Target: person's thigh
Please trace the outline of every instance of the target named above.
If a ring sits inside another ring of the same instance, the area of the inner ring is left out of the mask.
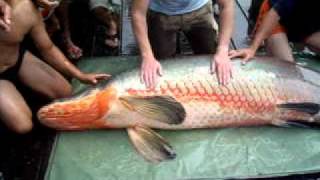
[[[19,77],[21,81],[35,91],[48,97],[52,99],[66,97],[71,95],[71,86],[67,80],[59,73],[50,66],[39,59],[30,53],[26,51],[21,67],[19,71]]]
[[[6,80],[0,80],[0,118],[8,128],[16,132],[21,134],[29,132],[32,128],[32,114],[24,99],[13,84],[10,82]]]
[[[307,45],[308,45],[310,49],[314,51],[318,54],[320,54],[320,31],[315,33],[314,33],[305,40],[307,41],[305,41]]]
[[[150,43],[154,54],[157,59],[161,59],[171,57],[175,55],[176,53],[176,46],[177,40],[176,42],[179,26],[178,19],[175,17],[166,16],[155,12],[149,11],[148,14],[148,22],[147,20],[148,26],[148,34]]]
[[[267,42],[267,51],[269,54],[270,55],[279,59],[293,62],[294,60],[293,53],[292,55],[292,50],[289,44],[287,36],[285,33],[276,33],[278,34],[274,34],[269,37],[266,42]]]
[[[202,8],[192,13],[185,15],[184,16],[184,28],[183,30],[186,36],[189,41],[192,48],[195,54],[211,54],[215,53],[217,45],[217,32],[214,27],[214,23],[215,21],[213,16],[213,12],[212,8],[211,3],[209,3]]]

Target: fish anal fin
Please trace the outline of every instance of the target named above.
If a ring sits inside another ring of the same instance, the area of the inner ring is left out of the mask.
[[[147,161],[154,163],[158,163],[165,160],[169,160],[173,159],[177,156],[176,155],[171,146],[158,134],[152,130],[146,127],[136,126],[137,127],[128,128],[127,131],[131,141],[138,153],[144,157]]]
[[[305,102],[301,103],[290,103],[278,104],[277,107],[281,109],[287,110],[291,110],[299,112],[308,113],[306,114],[314,115],[318,113],[319,113],[320,109],[320,105],[315,103]]]
[[[181,103],[178,102],[173,98],[169,96],[148,96],[144,97],[136,96],[123,96],[119,98],[123,105],[129,109],[137,112],[143,116],[154,120],[157,120],[164,123],[171,124],[181,124],[185,118],[186,114],[185,110]]]

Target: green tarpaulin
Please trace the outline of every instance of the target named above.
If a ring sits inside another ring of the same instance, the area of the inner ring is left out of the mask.
[[[146,162],[136,153],[128,138],[125,130],[109,130],[78,132],[63,132],[58,134],[56,142],[52,152],[46,175],[46,180],[145,180],[202,179],[233,178],[284,176],[290,174],[299,174],[320,171],[320,130],[316,130],[293,128],[258,127],[254,128],[237,128],[179,131],[159,131],[161,135],[169,141],[176,151],[178,156],[175,160],[154,165]],[[114,74],[137,66],[137,59],[132,57],[112,57],[83,60],[79,64],[80,69],[90,72],[108,72]],[[83,85],[74,82],[75,91],[83,90]],[[313,67],[320,66],[318,62],[306,61],[302,60],[301,62],[306,62]]]

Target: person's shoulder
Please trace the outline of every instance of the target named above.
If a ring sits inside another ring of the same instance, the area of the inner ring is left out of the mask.
[[[20,15],[22,15],[26,18],[34,17],[34,15],[37,15],[38,11],[37,7],[34,4],[32,0],[17,0],[17,4],[16,2],[15,5],[11,8],[15,11]]]
[[[17,18],[18,18],[24,21],[26,23],[22,23],[24,24],[26,28],[31,28],[37,24],[38,24],[39,21],[41,21],[41,16],[38,9],[35,5],[32,0],[16,0],[17,2],[16,6],[12,9],[17,12],[16,13]]]

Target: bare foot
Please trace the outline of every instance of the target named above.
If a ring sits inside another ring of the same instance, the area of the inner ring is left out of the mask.
[[[67,56],[71,59],[80,59],[78,58],[82,57],[83,54],[82,49],[77,46],[70,40],[66,40],[65,45]]]

